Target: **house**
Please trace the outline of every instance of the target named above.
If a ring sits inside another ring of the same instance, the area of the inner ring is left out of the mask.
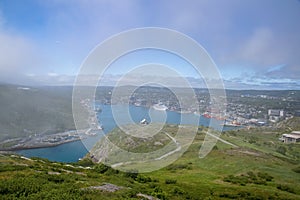
[[[289,134],[284,134],[283,133],[282,138],[279,139],[285,143],[295,143],[300,142],[300,131],[294,131]]]

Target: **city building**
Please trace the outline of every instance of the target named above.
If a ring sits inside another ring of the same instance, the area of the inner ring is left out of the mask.
[[[285,111],[284,110],[274,109],[269,109],[268,112],[269,117],[270,116],[274,116],[283,117],[285,116]]]
[[[294,115],[297,117],[300,117],[300,110],[296,110]]]
[[[279,120],[284,118],[285,116],[285,112],[284,110],[274,109],[269,109],[268,112],[269,120],[272,122],[278,122]]]

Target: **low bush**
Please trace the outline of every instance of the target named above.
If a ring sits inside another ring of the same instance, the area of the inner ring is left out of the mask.
[[[281,154],[284,155],[285,155],[287,150],[286,147],[282,146],[278,146],[280,147],[277,147],[276,151]]]
[[[168,170],[177,170],[188,169],[192,169],[190,168],[192,167],[187,164],[172,164],[168,166],[167,169]]]
[[[94,167],[94,171],[98,173],[101,173],[102,174],[109,170],[110,167],[107,166],[101,163],[99,164]]]
[[[127,177],[131,178],[135,180],[137,178],[138,174],[138,170],[131,170],[126,172],[125,171],[124,176]]]
[[[264,185],[268,182],[272,181],[273,179],[273,177],[266,173],[258,172],[256,175],[254,172],[250,171],[245,174],[239,175],[238,176],[230,175],[224,178],[223,181],[228,182],[235,184],[238,184],[244,186],[247,184],[253,184]]]
[[[173,194],[176,195],[182,195],[187,193],[182,189],[183,188],[178,187],[174,187],[172,191]]]
[[[156,186],[151,194],[151,196],[157,197],[158,199],[165,200],[167,199],[167,195],[158,185],[157,188]]]
[[[27,169],[27,167],[22,165],[0,165],[0,172],[11,171],[20,171],[26,169]]]
[[[165,182],[165,184],[176,184],[177,180],[173,179],[166,179]]]
[[[139,174],[136,179],[137,182],[142,183],[152,182],[152,179],[149,177],[143,176]]]
[[[295,194],[295,190],[291,187],[287,185],[279,184],[278,186],[277,184],[277,189],[291,193]]]
[[[292,170],[297,173],[300,173],[300,166],[297,167],[293,169]]]
[[[266,173],[260,172],[258,172],[257,175],[258,177],[265,180],[266,181],[272,181],[273,179],[273,177]]]

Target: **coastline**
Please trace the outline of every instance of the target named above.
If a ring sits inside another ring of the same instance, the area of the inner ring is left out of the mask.
[[[78,141],[86,138],[85,131],[80,131],[80,132],[73,130],[71,131],[70,131],[48,135],[39,136],[31,137],[19,138],[9,139],[1,143],[0,151],[14,151],[30,149],[53,147],[72,142]],[[12,142],[10,141],[14,141],[14,143],[6,147],[3,147],[7,143]]]
[[[75,140],[70,140],[62,142],[50,144],[45,144],[47,143],[39,145],[26,146],[10,147],[6,148],[2,148],[1,147],[0,152],[13,152],[22,150],[35,149],[43,148],[54,147],[68,143],[75,142],[80,140],[82,139],[73,139]]]

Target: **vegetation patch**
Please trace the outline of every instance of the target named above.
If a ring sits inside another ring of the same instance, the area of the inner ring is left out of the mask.
[[[294,188],[291,187],[285,184],[279,184],[277,187],[277,189],[291,193],[295,194],[296,193],[294,189]]]
[[[191,169],[191,166],[187,164],[171,164],[165,168],[168,170],[173,171],[187,169]]]
[[[27,169],[27,166],[25,165],[13,165],[1,164],[0,162],[0,172],[11,171],[18,171]]]
[[[175,179],[166,179],[165,182],[167,184],[176,184],[177,182],[177,180]]]
[[[300,173],[300,166],[297,167],[292,169],[294,172],[299,173]]]
[[[228,182],[235,184],[238,184],[244,186],[247,184],[253,184],[264,185],[268,182],[272,181],[273,179],[273,177],[266,173],[262,173],[262,172],[255,173],[251,171],[250,171],[245,174],[237,175],[238,176],[230,175],[228,176],[223,179],[223,181]]]
[[[132,170],[125,172],[119,171],[100,163],[93,163],[88,155],[82,160],[75,163],[60,163],[38,158],[25,159],[15,155],[0,155],[0,199],[89,199],[101,199],[105,200],[118,199],[144,199],[151,198],[176,200],[185,199],[287,199],[300,199],[300,178],[298,174],[300,170],[299,159],[296,154],[300,149],[298,144],[284,144],[277,140],[282,131],[276,131],[265,128],[258,129],[232,131],[221,135],[222,139],[241,147],[235,148],[218,140],[217,147],[209,155],[202,159],[198,157],[199,148],[203,141],[205,134],[197,134],[193,143],[186,152],[176,162],[162,169],[148,173],[141,173],[137,170]],[[125,189],[110,192],[98,188],[108,183]],[[177,128],[168,125],[165,131],[171,134]],[[275,150],[281,146],[285,147],[286,151],[284,155]],[[250,139],[256,139],[255,143],[250,143]],[[143,144],[143,149],[148,147]]]

